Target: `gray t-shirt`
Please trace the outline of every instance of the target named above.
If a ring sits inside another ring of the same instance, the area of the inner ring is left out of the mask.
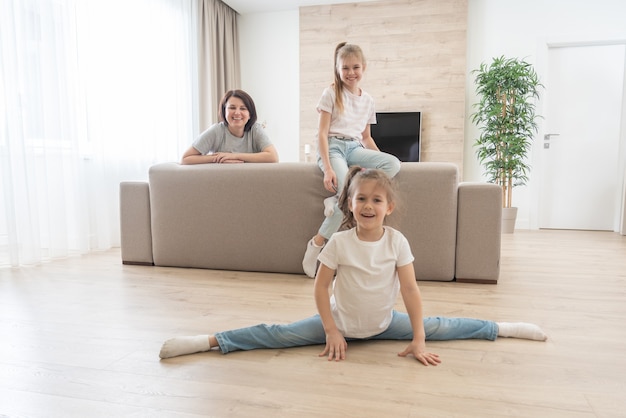
[[[192,146],[203,155],[219,152],[246,153],[255,153],[260,152],[268,146],[272,145],[264,129],[259,123],[255,123],[249,131],[244,132],[243,138],[239,138],[231,134],[227,126],[224,122],[220,122],[211,126],[205,131],[193,142]]]

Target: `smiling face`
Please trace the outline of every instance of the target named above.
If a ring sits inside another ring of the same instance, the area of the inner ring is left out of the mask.
[[[383,224],[385,217],[392,213],[395,205],[388,200],[388,196],[387,189],[381,186],[376,180],[370,179],[365,179],[360,181],[356,186],[352,195],[348,203],[349,208],[353,215],[357,225],[357,234],[361,240],[378,240],[382,236],[383,230]]]
[[[227,100],[225,107],[225,120],[231,132],[232,133],[237,136],[243,136],[244,128],[246,124],[250,119],[250,112],[242,99],[232,96]]]
[[[354,54],[349,54],[338,60],[337,65],[337,70],[344,87],[354,94],[358,94],[358,85],[362,78],[365,66],[361,58]]]

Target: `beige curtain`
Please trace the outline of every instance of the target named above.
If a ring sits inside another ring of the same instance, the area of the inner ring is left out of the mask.
[[[237,12],[219,0],[199,0],[199,40],[198,44],[199,52],[198,56],[199,74],[199,114],[200,131],[204,131],[209,126],[217,121],[218,105],[220,99],[227,90],[240,88],[239,42],[237,28]]]

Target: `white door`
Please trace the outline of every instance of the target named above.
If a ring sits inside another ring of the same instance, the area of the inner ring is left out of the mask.
[[[539,212],[539,228],[598,230],[614,230],[620,204],[622,176],[619,172],[619,158],[620,126],[623,93],[625,45],[605,45],[550,48],[548,54],[548,70],[544,93],[545,105],[544,136],[538,139],[542,143]]]

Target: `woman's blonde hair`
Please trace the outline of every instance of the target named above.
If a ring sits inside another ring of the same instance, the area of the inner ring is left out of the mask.
[[[356,226],[356,222],[354,216],[349,207],[349,201],[358,185],[363,181],[368,180],[372,180],[376,182],[377,186],[384,188],[387,195],[387,199],[389,203],[395,203],[397,199],[397,187],[395,181],[388,176],[385,172],[379,169],[368,169],[357,166],[351,166],[346,177],[345,183],[338,200],[338,205],[344,215],[341,227],[343,229],[349,229]]]
[[[339,113],[343,113],[344,108],[343,101],[343,84],[341,80],[341,72],[339,67],[344,59],[349,56],[353,56],[361,60],[364,68],[366,64],[365,57],[360,47],[356,45],[345,42],[341,42],[335,47],[334,64],[334,81],[333,85],[335,94],[335,105]]]

